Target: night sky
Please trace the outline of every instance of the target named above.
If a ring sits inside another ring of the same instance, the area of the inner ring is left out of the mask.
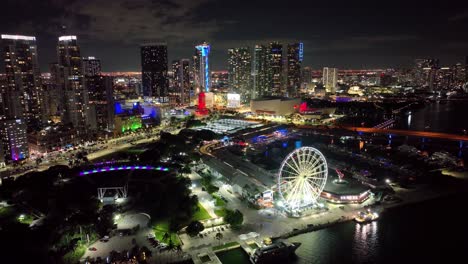
[[[367,4],[360,1],[343,1],[346,5],[338,1],[330,1],[330,6],[323,6],[320,1],[254,1],[166,0],[162,1],[140,0],[1,0],[0,33],[32,35],[37,37],[40,63],[43,71],[48,71],[48,63],[55,61],[55,48],[58,36],[63,34],[65,25],[66,34],[77,35],[84,56],[95,56],[101,58],[104,71],[140,71],[139,44],[148,41],[164,41],[168,43],[169,60],[192,56],[195,44],[205,40],[212,44],[212,65],[214,70],[226,69],[227,49],[277,40],[285,43],[297,41],[304,41],[305,59],[303,64],[318,68],[331,65],[340,68],[406,67],[410,65],[415,57],[439,57],[443,65],[450,65],[457,62],[464,62],[464,58],[468,53],[468,3],[445,1],[438,6],[433,6],[430,0],[416,4],[412,1],[374,1]]]

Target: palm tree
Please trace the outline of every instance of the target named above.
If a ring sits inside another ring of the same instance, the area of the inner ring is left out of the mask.
[[[170,257],[171,261],[169,262],[172,262],[173,255],[173,251],[175,247],[174,242],[173,244],[172,238],[169,238],[168,248],[167,248],[170,253]]]
[[[218,232],[215,237],[218,241],[221,241],[223,238],[223,234],[219,232]]]
[[[165,234],[163,236],[162,240],[165,241],[169,238],[171,237],[169,235],[166,231]]]

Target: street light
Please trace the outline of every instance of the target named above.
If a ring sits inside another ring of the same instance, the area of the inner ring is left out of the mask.
[[[116,214],[114,217],[114,221],[118,221],[121,217],[121,215],[120,214]]]
[[[390,184],[391,183],[390,179],[387,179],[385,180],[386,184]]]

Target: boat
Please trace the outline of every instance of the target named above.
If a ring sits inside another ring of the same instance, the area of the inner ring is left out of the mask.
[[[372,212],[369,208],[367,211],[363,211],[359,212],[357,216],[353,219],[357,222],[363,224],[371,222],[377,220],[379,217],[378,213],[374,212]]]
[[[281,261],[286,261],[291,258],[295,254],[295,250],[301,245],[301,243],[295,242],[291,243],[283,240],[280,240],[275,242],[270,245],[266,246],[256,249],[250,257],[250,261],[254,264],[273,263],[281,263]]]

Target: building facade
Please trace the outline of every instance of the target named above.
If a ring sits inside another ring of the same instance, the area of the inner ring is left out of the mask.
[[[268,95],[271,95],[271,88],[272,84],[271,79],[271,69],[269,66],[269,56],[268,47],[264,45],[256,45],[254,49],[254,60],[252,66],[253,86],[252,99],[257,98]]]
[[[29,157],[29,152],[27,134],[27,126],[23,119],[10,119],[6,120],[0,121],[0,134],[2,145],[2,149],[4,153],[4,157],[10,160],[15,161],[21,160],[25,159]]]
[[[89,97],[89,107],[87,116],[88,120],[89,127],[91,130],[104,131],[112,131],[114,126],[114,108],[113,85],[114,78],[111,76],[94,75],[85,77],[86,85],[88,87]]]
[[[2,90],[3,98],[3,110],[6,118],[11,119],[23,118],[29,127],[33,128],[41,125],[45,120],[45,115],[43,111],[43,97],[38,60],[36,41],[34,36],[7,35],[3,34],[0,39],[1,47],[1,52],[4,68],[2,70],[5,74],[5,85]]]
[[[62,104],[60,108],[64,110],[62,114],[62,121],[66,124],[71,123],[73,127],[82,133],[86,131],[88,125],[87,120],[88,96],[88,92],[84,82],[83,69],[80,48],[77,42],[77,36],[61,36],[58,40],[57,53],[58,63],[54,66],[55,70],[54,77],[62,98]]]
[[[334,94],[335,92],[336,94],[337,83],[338,73],[338,69],[336,68],[332,68],[324,67],[323,70],[323,79],[322,79],[324,87],[325,87],[326,91],[326,92]]]
[[[200,93],[201,91],[210,92],[211,90],[211,73],[210,68],[209,57],[211,46],[205,42],[201,44],[196,46],[195,47],[195,54],[193,58],[193,65],[194,83],[195,87],[199,89]]]
[[[301,83],[301,65],[303,58],[303,43],[294,43],[292,44],[288,44],[287,49],[287,97],[296,97],[300,89]]]
[[[172,63],[173,82],[172,85],[171,94],[175,99],[175,104],[183,104],[185,105],[190,103],[190,87],[191,89],[190,80],[190,63],[189,59],[182,59],[178,60],[174,60]]]
[[[269,78],[271,78],[271,92],[267,95],[276,96],[283,96],[286,92],[283,85],[283,49],[282,44],[276,42],[272,42],[269,46],[269,52],[268,56],[269,62]]]
[[[144,96],[156,98],[159,102],[167,102],[168,90],[169,83],[168,80],[168,63],[167,44],[163,43],[158,43],[156,44],[152,44],[142,45],[140,50],[141,52],[142,79],[143,91]]]
[[[90,57],[84,57],[82,58],[83,68],[83,75],[86,76],[96,76],[101,75],[101,61],[98,59],[92,56],[88,56]]]
[[[252,71],[251,68],[252,62],[250,49],[247,47],[238,48],[228,49],[228,60],[229,82],[229,89],[241,95],[241,101],[245,103],[245,102],[249,102],[252,96],[251,81],[251,75]]]

